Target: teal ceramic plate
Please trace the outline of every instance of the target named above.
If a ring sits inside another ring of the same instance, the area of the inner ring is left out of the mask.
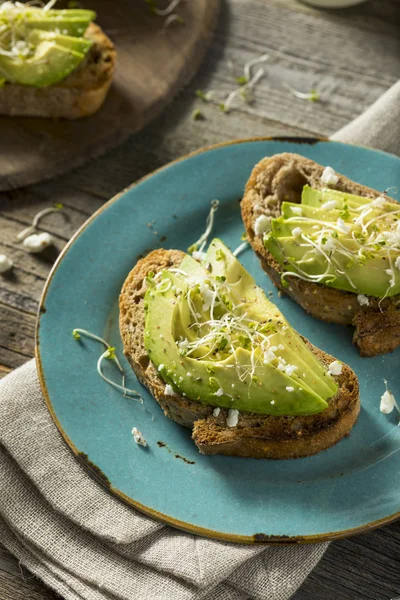
[[[382,415],[378,409],[386,378],[393,393],[400,396],[399,351],[381,357],[362,359],[351,342],[352,329],[315,321],[290,299],[280,298],[250,249],[240,256],[243,263],[264,289],[273,291],[273,299],[292,324],[314,344],[349,364],[359,377],[362,403],[361,415],[350,436],[328,450],[306,459],[275,461],[200,455],[192,442],[189,431],[164,417],[160,408],[142,387],[146,410],[104,383],[95,372],[100,346],[88,340],[75,341],[71,334],[74,327],[85,328],[108,339],[123,357],[118,329],[117,297],[125,277],[142,254],[155,247],[185,249],[201,235],[212,198],[221,200],[214,233],[232,248],[238,247],[243,229],[238,204],[251,169],[262,157],[281,152],[296,152],[329,166],[357,181],[380,190],[399,184],[400,160],[385,153],[334,142],[293,139],[258,139],[220,145],[193,154],[164,167],[110,201],[76,233],[52,271],[42,299],[37,332],[37,359],[42,386],[50,412],[69,446],[109,490],[144,512],[174,526],[198,534],[236,542],[314,542],[353,534],[383,524],[400,516],[400,432],[395,415]],[[136,445],[130,432],[135,425],[148,440],[148,449]],[[129,387],[141,387],[125,361]],[[109,371],[116,379],[119,373]]]

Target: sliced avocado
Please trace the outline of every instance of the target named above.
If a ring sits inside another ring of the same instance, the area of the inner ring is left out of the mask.
[[[356,208],[362,205],[370,203],[371,199],[351,194],[329,189],[321,190],[317,190],[307,185],[304,185],[301,198],[301,203],[304,205],[314,206],[319,207],[331,200],[334,200],[338,209],[342,209],[345,204]]]
[[[211,242],[204,262],[211,265],[212,273],[217,276],[225,275],[227,283],[233,286],[230,296],[233,301],[244,305],[244,309],[250,318],[258,322],[263,322],[268,314],[268,326],[271,334],[275,329],[275,333],[271,339],[271,345],[279,345],[282,337],[285,339],[284,350],[280,350],[280,354],[288,364],[298,364],[302,373],[301,377],[305,384],[314,387],[316,374],[320,376],[323,387],[325,385],[324,369],[313,353],[307,353],[305,362],[303,355],[306,346],[299,336],[290,326],[282,314],[273,303],[269,301],[261,288],[257,286],[255,281],[238,260],[218,237]],[[332,379],[327,391],[332,392]],[[282,335],[282,328],[286,328],[284,334]]]
[[[303,189],[301,200],[302,205],[320,207],[333,199],[336,203],[336,207],[338,210],[342,210],[346,207],[351,211],[358,211],[359,215],[361,207],[365,207],[373,201],[373,198],[368,198],[329,189],[325,190],[316,190],[307,185],[305,185]],[[385,211],[390,212],[394,211],[398,209],[395,204],[388,202],[385,206]]]
[[[37,47],[42,41],[54,41],[57,45],[62,46],[68,49],[85,54],[93,44],[92,40],[80,37],[75,37],[37,29],[33,29],[30,33],[28,42]]]
[[[57,17],[53,18],[45,18],[33,16],[32,18],[26,20],[24,24],[27,29],[39,29],[49,31],[54,31],[66,35],[77,37],[82,37],[86,31],[91,21],[85,18],[68,18],[58,19]]]
[[[50,19],[55,18],[59,20],[75,18],[86,20],[89,22],[95,20],[97,15],[94,11],[86,9],[78,9],[73,8],[69,9],[50,9],[44,13],[41,9],[38,9],[38,12],[43,16]]]
[[[34,56],[25,60],[23,59],[16,60],[0,54],[0,75],[4,77],[11,82],[16,82],[20,84],[41,87],[51,85],[63,79],[79,65],[84,58],[84,54],[66,48],[50,41],[43,41],[36,47]]]
[[[291,271],[310,276],[326,274],[328,276],[319,282],[337,289],[379,297],[396,295],[400,292],[400,277],[394,271],[395,285],[388,290],[390,277],[385,271],[391,268],[387,256],[372,256],[365,262],[358,262],[338,253],[334,255],[334,260],[327,271],[328,263],[323,255],[310,252],[306,254],[305,249],[300,246],[293,237],[283,237],[276,239],[272,235],[265,238],[264,243],[266,247],[285,271]],[[351,240],[347,240],[350,246]],[[353,284],[350,283],[349,278]]]
[[[269,301],[250,275],[222,242],[214,239],[201,266],[189,256],[182,261],[178,272],[164,271],[161,278],[147,290],[145,298],[146,309],[145,346],[153,363],[158,367],[161,377],[181,394],[205,404],[263,414],[284,415],[317,414],[327,407],[327,400],[337,392],[337,384],[296,332],[291,328],[277,308]],[[262,332],[277,355],[266,359],[260,344],[252,343],[250,338],[261,339],[260,334],[253,331]],[[212,311],[205,301],[211,290],[216,290],[223,301]],[[204,342],[188,355],[178,346],[199,339],[199,335]],[[190,294],[190,307],[187,297],[189,286],[195,287]],[[278,364],[288,366],[288,373],[279,369]],[[239,324],[226,327],[234,319]],[[211,352],[210,346],[218,348]]]
[[[282,202],[281,216],[271,220],[271,230],[264,237],[264,245],[281,266],[283,271],[294,273],[307,281],[320,283],[339,289],[381,298],[394,295],[400,292],[400,269],[398,265],[400,245],[400,221],[397,214],[400,210],[396,204],[385,202],[372,203],[374,200],[332,190],[315,190],[306,185],[303,190],[301,205],[288,202]]]
[[[286,202],[282,202],[281,209],[281,214],[285,219],[302,216],[302,205],[301,205],[297,203],[288,202],[284,201]]]

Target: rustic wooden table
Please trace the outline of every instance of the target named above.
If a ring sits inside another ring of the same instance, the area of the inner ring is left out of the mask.
[[[196,148],[229,139],[263,135],[327,136],[358,115],[398,79],[400,51],[400,0],[371,0],[355,8],[339,11],[317,11],[295,0],[225,0],[213,45],[192,85],[181,93],[158,120],[109,154],[66,176],[31,187],[0,195],[0,252],[8,255],[16,265],[11,276],[0,276],[0,376],[4,376],[33,356],[36,310],[41,291],[54,258],[25,254],[16,242],[16,234],[29,224],[36,213],[57,201],[64,204],[64,214],[50,214],[42,227],[54,234],[58,251],[79,226],[109,198],[136,179],[171,160]],[[400,595],[400,520],[379,530],[331,544],[323,559],[295,596],[295,600],[387,600]],[[240,104],[238,110],[225,116],[216,105],[203,103],[194,95],[197,88],[230,91],[235,85],[231,69],[239,76],[245,62],[268,51],[278,52],[266,67],[267,75],[256,88],[254,105]],[[55,595],[19,566],[16,560],[0,547],[0,600],[55,600]],[[316,87],[320,92],[322,101],[314,103],[294,98],[279,83],[280,79],[305,92]],[[205,120],[193,120],[192,113],[195,108],[201,108]]]

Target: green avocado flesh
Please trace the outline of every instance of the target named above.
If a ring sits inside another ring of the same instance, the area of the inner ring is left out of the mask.
[[[264,237],[264,244],[285,272],[311,282],[321,283],[327,286],[360,294],[381,298],[392,296],[400,292],[400,205],[386,201],[385,196],[375,199],[358,196],[328,189],[317,190],[305,185],[302,193],[301,204],[286,202],[282,203],[280,217],[271,220],[269,230]],[[283,274],[282,283],[287,285]]]
[[[149,273],[145,298],[146,313],[144,343],[149,356],[164,381],[178,393],[203,404],[269,415],[306,415],[320,413],[328,406],[327,401],[337,393],[338,386],[324,366],[287,322],[276,306],[269,301],[250,275],[220,240],[214,239],[211,244],[204,260],[201,264],[189,256],[185,257],[178,269],[165,270],[155,277]]]
[[[44,41],[54,41],[59,46],[61,46],[79,53],[85,54],[92,45],[93,41],[80,37],[74,37],[74,36],[45,31],[37,29],[33,29],[29,36],[29,42],[36,46],[37,46]]]
[[[52,85],[64,79],[79,66],[92,44],[91,40],[83,37],[90,23],[97,15],[92,11],[81,9],[49,10],[11,5],[8,2],[0,6],[0,28],[2,32],[0,42],[0,78],[7,82],[38,87],[42,87]]]

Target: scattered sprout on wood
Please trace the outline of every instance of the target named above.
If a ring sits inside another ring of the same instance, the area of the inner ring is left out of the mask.
[[[155,0],[145,0],[147,5],[148,5],[151,12],[157,15],[158,16],[163,16],[165,17],[171,15],[175,9],[181,2],[183,0],[172,0],[168,6],[164,9],[159,9]]]
[[[241,77],[236,77],[235,80],[240,86],[245,85],[249,81],[247,77],[245,76],[239,76]]]
[[[305,99],[310,101],[315,102],[320,100],[320,96],[317,90],[313,89],[308,92],[301,92],[292,87],[291,85],[286,82],[282,81],[279,83],[284,87],[295,97],[301,99]]]
[[[175,13],[170,15],[164,20],[163,27],[164,31],[165,30],[169,27],[174,24],[178,24],[182,25],[186,23],[185,22],[183,18],[179,15]]]
[[[252,92],[257,83],[265,74],[264,68],[259,68],[253,76],[253,68],[261,63],[266,62],[272,58],[278,57],[281,53],[279,52],[271,52],[260,56],[247,62],[244,66],[244,74],[234,78],[239,87],[232,90],[222,102],[218,100],[218,106],[222,113],[229,113],[236,98],[239,97],[248,104],[253,103],[253,96]],[[284,87],[294,96],[300,99],[305,99],[314,102],[319,101],[320,97],[319,93],[316,89],[312,89],[308,92],[302,92],[294,88],[286,82],[277,79],[277,83]],[[197,90],[195,95],[205,102],[209,102],[213,100],[217,100],[218,96],[221,97],[222,93],[215,90],[211,90],[207,92],[201,90]],[[230,70],[234,70],[231,60],[228,65]]]
[[[192,119],[195,120],[204,120],[204,115],[201,111],[200,109],[195,109],[192,113]]]
[[[231,92],[227,97],[225,101],[221,106],[223,106],[223,112],[228,113],[230,110],[232,104],[237,96],[240,96],[244,101],[248,103],[252,102],[252,97],[251,92],[254,87],[263,76],[265,72],[261,67],[250,80],[244,85],[242,85]]]
[[[48,232],[42,232],[37,234],[35,233],[27,236],[23,241],[23,245],[24,249],[31,253],[39,253],[41,252],[54,243],[54,239]]]
[[[22,241],[29,236],[37,232],[38,226],[42,218],[48,214],[58,212],[63,208],[62,203],[60,205],[44,209],[35,215],[32,222],[32,225],[26,228],[20,232],[17,236],[17,241]]]
[[[207,92],[202,91],[204,90],[198,89],[196,91],[196,96],[204,102],[207,102],[205,103],[212,101],[215,94],[215,91],[211,90]]]
[[[5,273],[9,271],[13,268],[13,264],[12,260],[7,257],[6,255],[2,254],[0,254],[0,273]]]
[[[252,73],[252,67],[261,63],[264,62],[268,61],[271,57],[272,56],[268,53],[260,56],[247,62],[244,66],[244,77],[248,83],[250,81],[252,76],[251,71]]]

